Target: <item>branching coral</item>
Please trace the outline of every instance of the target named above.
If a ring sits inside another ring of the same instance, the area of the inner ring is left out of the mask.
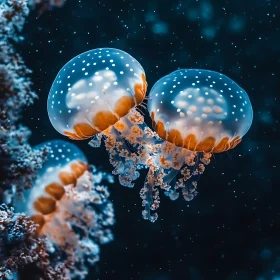
[[[45,242],[44,244],[44,239],[35,235],[36,225],[24,214],[15,214],[12,208],[8,208],[4,203],[0,207],[0,238],[1,242],[0,251],[1,263],[0,274],[0,278],[3,278],[18,270],[21,267],[34,262],[38,260],[40,254],[42,254],[42,249],[44,250]]]
[[[0,207],[0,278],[9,277],[20,269],[23,274],[26,267],[30,268],[30,265],[36,266],[38,271],[38,278],[45,279],[68,279],[69,269],[72,264],[71,257],[63,252],[59,248],[54,249],[53,245],[48,241],[46,237],[37,235],[36,230],[38,226],[32,220],[22,213],[14,213],[13,208],[9,208],[4,203]],[[63,260],[61,256],[65,257]]]
[[[24,63],[19,53],[14,50],[14,43],[21,39],[18,33],[24,25],[25,19],[29,12],[27,0],[5,0],[0,5],[0,176],[1,186],[0,193],[4,190],[14,188],[18,191],[31,187],[31,182],[37,171],[41,166],[45,156],[44,151],[40,152],[34,152],[28,144],[27,140],[31,132],[26,127],[22,127],[18,122],[23,107],[31,105],[36,96],[31,87],[31,81],[29,76],[31,72]]]

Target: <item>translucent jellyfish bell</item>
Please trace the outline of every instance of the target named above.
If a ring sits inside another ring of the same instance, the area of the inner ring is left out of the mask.
[[[64,187],[70,184],[75,184],[80,176],[88,169],[87,160],[85,156],[80,149],[71,143],[59,140],[55,140],[49,141],[36,146],[35,149],[41,149],[47,146],[48,150],[48,156],[46,162],[43,167],[39,172],[33,188],[25,192],[25,200],[29,202],[19,202],[15,205],[18,211],[25,211],[29,215],[35,215],[37,222],[40,217],[40,223],[44,220],[44,216],[53,213],[56,209],[57,202],[61,199],[65,192]]]
[[[52,124],[56,130],[72,139],[79,140],[89,138],[105,130],[110,126],[115,124],[118,120],[128,114],[131,109],[142,102],[145,96],[147,85],[145,77],[145,73],[139,62],[127,53],[118,49],[108,48],[101,48],[88,51],[77,56],[64,65],[54,81],[49,94],[48,101],[48,113]]]
[[[225,151],[235,147],[240,142],[242,137],[246,134],[252,124],[253,112],[250,100],[246,92],[232,80],[225,75],[209,70],[187,69],[183,69],[175,71],[159,80],[152,88],[149,96],[148,109],[153,121],[154,127],[160,137],[180,147],[183,147],[189,150],[201,152],[212,152],[216,153]]]
[[[86,163],[87,159],[83,152],[75,145],[70,142],[65,141],[61,140],[52,140],[50,141],[44,142],[34,147],[34,149],[39,150],[45,147],[47,147],[49,151],[46,163],[43,167],[39,172],[41,174],[49,173],[56,169],[61,169],[68,165],[73,161],[80,161]]]

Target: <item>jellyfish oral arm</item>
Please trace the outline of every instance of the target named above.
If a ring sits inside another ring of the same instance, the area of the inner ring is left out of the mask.
[[[164,190],[166,195],[172,200],[176,200],[179,196],[179,192],[180,188],[185,201],[190,201],[198,194],[197,189],[197,183],[200,177],[203,173],[206,165],[210,163],[211,153],[194,152],[178,147],[171,143],[164,141],[162,144],[158,145],[158,149],[153,158],[149,160],[148,165],[149,169],[144,186],[140,191],[140,195],[143,200],[142,204],[145,208],[142,213],[144,219],[147,219],[153,222],[158,218],[156,213],[151,214],[151,211],[155,211],[159,205],[158,187]]]
[[[181,147],[177,147],[173,143],[163,140],[144,123],[144,118],[136,109],[132,109],[129,114],[122,118],[115,124],[111,126],[100,134],[96,135],[89,143],[92,147],[99,147],[103,138],[109,156],[110,162],[114,168],[113,174],[118,175],[120,184],[130,188],[134,187],[134,182],[139,176],[139,170],[149,168],[144,185],[140,191],[140,195],[144,209],[142,213],[144,219],[156,222],[158,215],[154,212],[160,205],[159,188],[164,190],[166,195],[172,200],[178,199],[180,189],[185,200],[190,202],[197,194],[197,183],[206,166],[210,161],[211,153],[193,152]]]
[[[151,220],[149,221],[154,222],[156,221],[158,217],[157,213],[151,213],[151,211],[155,211],[159,206],[160,202],[159,193],[158,189],[156,189],[155,184],[155,180],[154,173],[150,167],[144,186],[140,191],[140,196],[142,200],[142,205],[144,208],[143,212],[142,210],[142,215],[145,220]]]
[[[115,124],[93,138],[89,143],[93,147],[99,147],[103,138],[105,146],[108,153],[110,162],[114,168],[113,175],[119,175],[119,180],[121,185],[132,188],[134,186],[133,182],[140,176],[138,170],[149,167],[149,162],[154,156],[159,146],[159,143],[163,142],[144,122],[144,118],[136,109],[132,109],[127,115],[123,117]]]
[[[130,152],[129,148],[119,132],[113,127],[111,127],[105,132],[101,134],[96,135],[88,144],[95,148],[100,147],[102,140],[104,140],[105,146],[108,153],[110,163],[111,163],[114,168],[113,173],[114,175],[118,175],[119,181],[122,186],[133,188],[134,186],[133,181],[139,177],[139,173],[137,170],[137,158],[135,154]]]

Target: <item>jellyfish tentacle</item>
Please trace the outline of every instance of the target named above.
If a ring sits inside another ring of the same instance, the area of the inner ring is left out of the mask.
[[[137,170],[138,160],[136,154],[131,152],[125,141],[124,142],[118,130],[114,127],[112,127],[109,134],[105,135],[105,146],[108,153],[110,162],[113,166],[115,168],[113,172],[114,175],[119,175],[119,180],[122,185],[128,187],[132,188],[135,186],[132,182],[138,178],[140,174]]]
[[[133,108],[127,115],[123,117],[115,124],[110,127],[102,133],[105,139],[105,146],[108,153],[110,162],[114,168],[113,175],[119,175],[119,180],[122,185],[133,188],[134,184],[132,182],[136,180],[139,176],[138,170],[149,167],[150,165],[149,160],[154,157],[154,154],[158,151],[160,143],[165,142],[159,138],[156,133],[151,130],[144,122],[144,117]],[[100,145],[100,137],[94,137],[89,144],[95,146]]]
[[[140,196],[142,199],[142,205],[144,208],[143,212],[142,210],[142,215],[145,220],[150,220],[148,221],[154,222],[157,220],[158,216],[159,215],[155,212],[158,208],[160,203],[159,193],[158,189],[155,188],[155,175],[153,169],[150,168],[145,181],[144,186],[140,191]],[[152,210],[155,213],[151,213]]]
[[[134,109],[131,109],[128,115],[123,118],[122,120],[125,125],[125,129],[121,130],[120,131],[120,132],[124,138],[128,140],[134,144],[142,145],[143,146],[149,144],[155,145],[158,144],[163,143],[164,141],[158,137],[157,133],[156,133],[149,128],[144,121],[144,117],[138,112]]]
[[[205,169],[205,165],[207,165],[210,163],[210,159],[212,155],[211,153],[198,153],[195,160],[191,170],[189,170],[189,174],[178,180],[178,185],[182,190],[182,194],[185,200],[187,201],[191,201],[198,193],[197,188],[197,184],[201,175],[204,173]]]
[[[90,140],[89,145],[92,147],[97,148],[101,146],[102,135],[101,133],[99,134],[94,135],[92,139]]]
[[[164,175],[163,182],[164,184],[168,184],[169,185],[178,174],[179,172],[179,170],[172,168],[171,169],[165,176]]]

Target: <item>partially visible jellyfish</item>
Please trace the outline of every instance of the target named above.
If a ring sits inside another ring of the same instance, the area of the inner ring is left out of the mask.
[[[192,200],[197,193],[197,182],[199,177],[205,169],[205,165],[209,164],[213,153],[220,153],[232,149],[241,142],[242,137],[246,134],[252,124],[253,112],[250,100],[246,92],[232,80],[224,75],[210,70],[183,69],[175,71],[156,82],[149,95],[148,109],[153,122],[153,126],[158,135],[164,140],[155,156],[144,187],[141,191],[141,195],[144,200],[144,217],[151,219],[150,210],[155,210],[153,198],[153,194],[159,192],[154,186],[159,186],[166,190],[166,194],[173,200],[177,199],[179,195],[178,190],[181,189],[184,198],[188,201]]]
[[[114,217],[112,205],[108,200],[109,194],[106,187],[100,183],[105,179],[112,181],[112,176],[105,173],[99,172],[93,166],[89,166],[86,158],[82,152],[74,145],[68,142],[59,140],[54,140],[37,145],[34,149],[48,148],[48,157],[44,166],[40,171],[32,189],[28,190],[23,193],[24,201],[15,201],[14,206],[18,212],[25,212],[38,225],[37,232],[38,235],[46,236],[50,242],[73,257],[76,265],[75,271],[71,272],[82,280],[87,271],[84,265],[86,263],[92,265],[99,260],[99,244],[103,244],[111,241],[113,237],[110,228],[114,223]]]
[[[105,141],[105,145],[109,154],[111,163],[115,168],[114,174],[118,174],[120,182],[123,186],[133,187],[133,182],[139,175],[137,169],[145,165],[146,155],[146,149],[145,145],[149,139],[154,136],[152,131],[143,124],[143,116],[134,108],[144,100],[146,94],[147,86],[144,70],[138,61],[127,53],[118,49],[106,48],[101,48],[88,51],[77,56],[64,65],[58,74],[51,88],[48,99],[48,113],[52,124],[57,131],[71,139],[78,140],[93,138],[90,143],[94,147],[100,146],[102,137]],[[138,146],[135,149],[135,145],[141,145],[141,152]],[[146,137],[142,137],[145,133]]]

